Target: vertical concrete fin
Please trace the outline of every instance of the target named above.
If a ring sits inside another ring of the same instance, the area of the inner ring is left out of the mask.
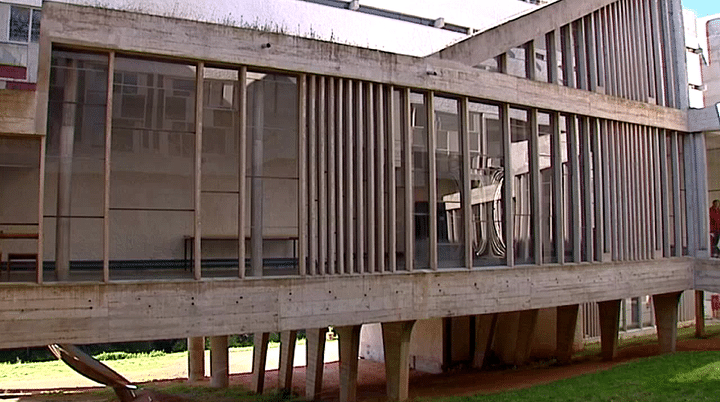
[[[323,373],[325,340],[327,328],[306,329],[307,343],[306,341],[307,352],[306,385],[306,391],[305,398],[311,400],[319,400],[322,389],[322,381]]]
[[[669,293],[653,295],[653,300],[660,351],[661,354],[668,353],[674,353],[676,350],[677,330],[678,308],[679,300],[682,292],[674,292]]]
[[[205,341],[204,337],[192,337],[187,339],[188,353],[188,382],[196,382],[202,380],[205,374],[205,364],[204,351]]]
[[[211,373],[211,387],[216,388],[227,388],[229,384],[229,371],[228,340],[228,335],[210,337],[210,351]]]
[[[265,332],[259,332],[254,334],[253,343],[254,344],[253,351],[253,363],[252,372],[251,391],[260,394],[263,392],[264,388],[265,369],[267,358],[267,353],[269,337],[269,333]]]
[[[402,321],[397,322],[382,323],[383,344],[385,356],[386,382],[388,399],[396,401],[404,401],[408,399],[409,379],[409,352],[410,338],[415,321]]]
[[[566,364],[570,363],[572,356],[579,308],[578,304],[562,306],[557,306],[556,335],[556,357],[559,364]]]
[[[604,360],[609,361],[615,358],[617,351],[620,309],[621,299],[598,302],[601,333],[601,356]]]
[[[339,351],[340,365],[339,369],[340,385],[340,402],[352,402],[356,401],[357,382],[358,372],[358,361],[361,325],[355,325],[353,326],[335,327],[334,329],[339,337]]]
[[[485,367],[485,360],[491,350],[493,337],[497,320],[497,314],[483,314],[475,317],[475,352],[473,358],[472,367],[478,369]]]
[[[295,349],[296,345],[297,331],[292,330],[290,331],[283,331],[280,335],[280,349],[279,364],[278,387],[282,390],[291,390],[292,386],[292,381],[294,362]]]

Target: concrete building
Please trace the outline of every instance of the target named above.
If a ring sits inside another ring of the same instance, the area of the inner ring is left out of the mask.
[[[524,3],[501,23],[480,31],[455,32],[451,18],[423,16],[432,26],[358,12],[359,2],[347,2],[347,10],[308,2],[277,2],[290,17],[281,24],[247,21],[235,4],[164,2],[95,4],[89,1],[0,4],[13,54],[3,56],[4,89],[0,91],[0,242],[5,269],[0,286],[0,348],[189,337],[191,381],[203,373],[202,338],[210,336],[212,384],[227,386],[227,335],[256,333],[255,391],[262,392],[267,333],[281,332],[281,387],[291,382],[295,331],[305,329],[308,337],[307,398],[315,398],[321,389],[325,330],[332,325],[340,338],[341,400],[354,400],[361,326],[382,338],[389,398],[407,399],[409,366],[440,371],[460,362],[482,368],[491,354],[506,362],[522,364],[537,343],[562,362],[570,358],[581,307],[592,302],[596,313],[584,315],[601,333],[603,357],[614,358],[622,311],[652,310],[662,351],[674,351],[679,299],[685,290],[720,291],[719,262],[708,257],[706,132],[720,129],[715,109],[690,110],[681,6],[678,0],[561,0],[537,8]],[[319,8],[346,24],[389,24],[394,28],[375,42],[338,43],[334,33],[293,25],[293,18]],[[37,45],[35,81],[29,55]],[[404,52],[377,46],[394,41]]]

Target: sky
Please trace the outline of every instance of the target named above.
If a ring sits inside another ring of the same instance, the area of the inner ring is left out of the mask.
[[[683,8],[693,10],[698,18],[701,18],[706,16],[720,13],[720,1],[716,0],[682,0]]]

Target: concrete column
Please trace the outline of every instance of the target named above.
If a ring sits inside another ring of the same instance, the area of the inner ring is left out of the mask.
[[[355,325],[333,328],[339,337],[339,343],[340,365],[339,369],[340,385],[340,402],[352,402],[356,401],[356,397],[358,370],[358,361],[361,325]]]
[[[518,327],[518,331],[514,359],[514,364],[519,366],[520,365],[526,364],[529,358],[534,333],[539,311],[538,309],[534,309],[530,310],[525,310],[520,312]]]
[[[188,382],[196,382],[204,379],[205,373],[205,360],[204,355],[205,337],[192,337],[187,339],[188,355]]]
[[[579,305],[575,304],[576,305],[559,306],[557,307],[556,330],[556,354],[557,362],[561,364],[566,364],[570,363],[572,356],[576,330]]]
[[[306,392],[305,397],[309,400],[319,400],[322,389],[322,382],[324,363],[324,353],[327,328],[306,329],[307,362],[306,373]]]
[[[695,290],[695,337],[700,338],[705,336],[705,323],[704,300],[704,292],[700,290]]]
[[[409,381],[409,356],[410,338],[415,321],[403,321],[397,322],[382,323],[383,342],[385,361],[386,379],[387,395],[388,399],[398,401],[404,401],[408,399]]]
[[[210,347],[211,379],[210,386],[216,388],[226,388],[229,384],[229,366],[228,343],[228,335],[216,336],[210,337]]]
[[[278,387],[282,390],[286,390],[288,391],[292,389],[292,380],[297,332],[293,330],[291,331],[284,331],[280,333],[280,347],[279,366]]]
[[[69,279],[71,239],[71,209],[72,187],[74,143],[77,91],[77,62],[72,60],[66,70],[62,110],[62,123],[59,135],[58,175],[57,179],[56,230],[55,265],[56,277],[57,281],[65,281]]]
[[[601,333],[601,356],[604,360],[609,361],[615,358],[617,351],[620,308],[621,300],[613,300],[598,302],[599,310]]]
[[[267,358],[267,354],[269,337],[269,333],[265,332],[259,332],[254,334],[253,343],[253,361],[252,370],[251,391],[260,394],[263,392],[264,387],[265,369]]]
[[[482,369],[485,365],[485,359],[491,350],[494,332],[497,320],[497,314],[484,314],[475,317],[475,352],[473,357],[472,366],[473,368]]]
[[[678,303],[682,292],[674,292],[670,293],[653,295],[653,301],[655,313],[657,331],[661,354],[668,353],[674,353],[676,349],[678,307]]]

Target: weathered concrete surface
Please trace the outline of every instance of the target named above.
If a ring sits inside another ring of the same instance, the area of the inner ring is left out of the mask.
[[[699,290],[717,293],[720,293],[720,259],[698,259],[695,264],[694,277],[694,289]]]
[[[13,90],[4,89],[0,91],[0,134],[37,134],[35,128],[35,116],[37,105],[37,95],[35,91]]]
[[[0,283],[0,348],[39,346],[57,342],[76,343],[95,343],[263,332],[360,324],[506,312],[632,297],[642,294],[661,294],[692,288],[694,259],[675,258],[649,262],[618,264],[598,264],[441,271],[416,271],[409,273],[270,279],[186,280],[155,282],[32,284]]]
[[[46,2],[43,8],[43,32],[55,43],[94,48],[136,52],[168,57],[243,65],[364,80],[467,96],[568,113],[572,113],[687,132],[687,112],[614,97],[592,92],[485,71],[461,63],[433,58],[423,59],[273,33],[124,12]],[[42,91],[43,66],[41,62],[38,85]]]

